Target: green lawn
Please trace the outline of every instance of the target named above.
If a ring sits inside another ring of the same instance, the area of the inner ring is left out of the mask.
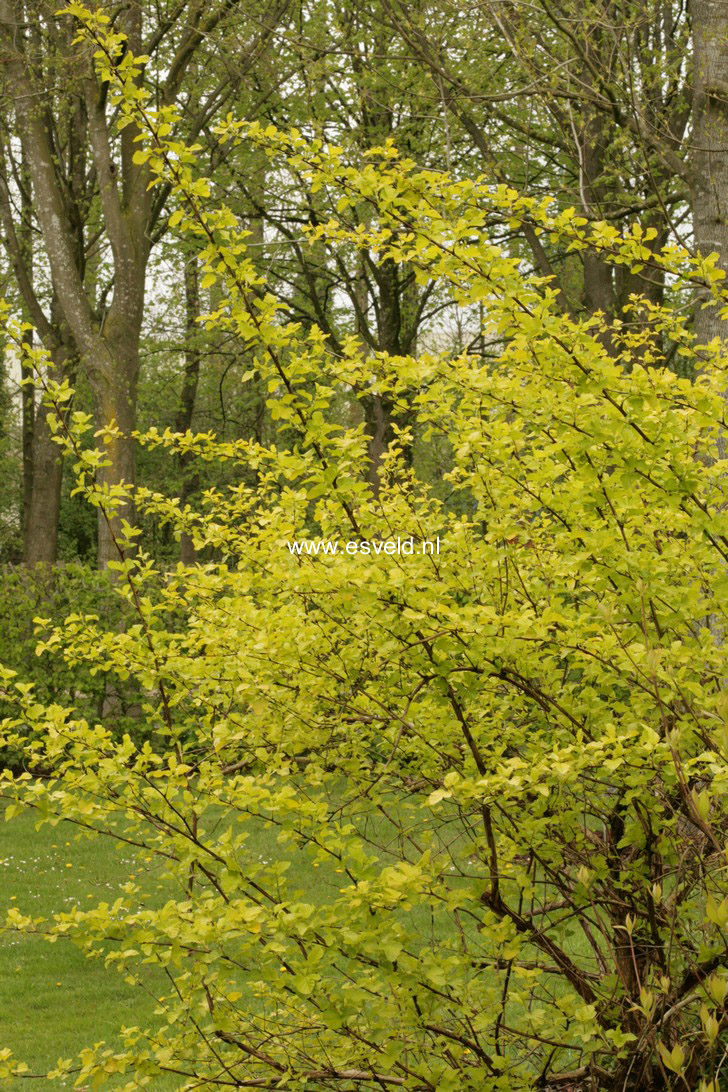
[[[105,968],[102,959],[90,959],[69,941],[61,939],[52,944],[40,937],[0,934],[0,1048],[10,1047],[16,1060],[26,1062],[33,1074],[44,1075],[61,1058],[74,1058],[82,1047],[104,1040],[111,1047],[121,1046],[118,1030],[124,1026],[153,1026],[155,1022],[155,986],[161,994],[168,985],[158,970],[148,966],[144,988],[130,986],[114,970]],[[10,905],[34,917],[48,917],[74,906],[115,900],[121,887],[141,865],[124,845],[104,836],[78,838],[73,824],[62,822],[55,827],[46,824],[36,831],[34,815],[26,812],[5,823],[0,809],[0,921],[4,921]],[[290,875],[301,894],[318,901],[340,885],[340,878],[334,871],[312,863],[307,854],[294,854]],[[284,853],[277,841],[278,829],[260,822],[251,825],[246,849],[269,860]],[[153,1085],[160,1092],[180,1087],[177,1078],[159,1079]],[[28,1079],[1,1082],[4,1089],[28,1089]],[[169,894],[160,890],[160,900]]]
[[[155,988],[166,990],[161,974],[149,966],[144,988],[130,986],[114,970],[105,968],[101,959],[90,960],[67,939],[51,944],[40,937],[0,934],[0,1047],[11,1047],[16,1060],[26,1062],[33,1074],[44,1075],[61,1058],[74,1058],[82,1047],[104,1040],[112,1048],[120,1044],[120,1027],[155,1025]],[[4,921],[7,908],[13,906],[35,917],[47,917],[76,905],[113,902],[122,886],[140,866],[126,846],[103,836],[78,838],[73,824],[62,822],[54,828],[47,824],[36,830],[33,814],[24,813],[5,823],[0,812],[0,921]],[[324,900],[341,885],[340,871],[313,863],[307,852],[293,853],[289,878],[302,895],[317,901]],[[278,843],[278,829],[260,822],[251,824],[246,849],[270,860],[287,852]],[[434,927],[428,912],[413,911],[424,936]],[[178,1088],[180,1081],[156,1079],[153,1087],[161,1092]],[[27,1079],[3,1082],[3,1089],[29,1088]],[[387,824],[375,816],[368,829],[382,835]],[[168,896],[168,891],[160,891],[160,900]],[[453,931],[450,922],[444,933]]]
[[[51,944],[39,937],[0,934],[0,1047],[10,1047],[16,1059],[27,1063],[32,1073],[42,1076],[55,1066],[58,1058],[74,1059],[80,1049],[103,1040],[110,1047],[120,1046],[119,1029],[124,1026],[155,1026],[155,990],[164,994],[167,985],[160,971],[148,966],[144,986],[130,986],[114,970],[105,968],[101,959],[90,960],[67,939]],[[24,913],[45,918],[76,905],[113,902],[122,886],[141,866],[124,844],[102,836],[77,838],[73,824],[44,825],[36,831],[33,814],[25,813],[6,823],[0,818],[0,921],[4,921],[8,906],[16,906]],[[291,853],[290,887],[316,902],[326,900],[341,884],[340,870],[314,864],[306,851]],[[425,905],[416,907],[406,916],[425,941],[456,945],[459,941],[451,917],[434,919]],[[250,823],[247,851],[269,860],[292,852],[278,845],[278,828],[259,822]],[[368,820],[368,830],[382,845],[388,841],[388,823],[377,815]],[[182,1080],[156,1078],[153,1088],[162,1092],[179,1088]],[[27,1079],[3,1082],[3,1089],[29,1088]],[[160,901],[170,896],[168,888],[160,889]],[[581,948],[583,938],[565,944]],[[147,876],[144,886],[148,890],[151,876]]]
[[[105,968],[101,960],[90,960],[69,941],[48,942],[41,938],[5,935],[0,938],[0,1046],[11,1048],[17,1059],[27,1062],[33,1074],[43,1074],[53,1067],[59,1057],[71,1058],[84,1046],[103,1039],[111,1045],[117,1044],[119,1027],[153,1022],[155,975],[151,970],[145,988],[128,986],[121,975]],[[46,917],[75,905],[114,899],[120,885],[128,879],[135,868],[127,850],[119,851],[108,837],[76,840],[73,825],[63,822],[54,828],[47,825],[36,831],[33,816],[25,814],[6,824],[0,817],[0,920],[4,920],[8,906],[17,906],[23,913]],[[29,1088],[28,1080],[4,1082],[4,1088]],[[157,1088],[176,1088],[176,1083],[157,1082]]]

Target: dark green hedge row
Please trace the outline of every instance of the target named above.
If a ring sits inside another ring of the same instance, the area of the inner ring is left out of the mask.
[[[33,620],[40,617],[50,620],[51,624],[61,626],[69,615],[93,614],[102,619],[104,628],[113,629],[124,625],[122,600],[114,591],[108,575],[80,563],[69,563],[35,570],[10,566],[0,567],[0,663],[17,672],[21,680],[33,684],[38,702],[74,706],[76,714],[92,721],[102,718],[120,733],[127,731],[136,736],[135,695],[128,683],[101,672],[92,673],[90,666],[82,662],[69,663],[60,653],[39,652],[39,643],[48,637],[48,629],[41,630]],[[0,717],[18,715],[5,698],[0,695]],[[0,754],[0,764],[14,765],[13,755]]]

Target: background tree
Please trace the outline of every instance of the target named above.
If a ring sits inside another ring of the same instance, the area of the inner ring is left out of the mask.
[[[62,323],[61,347],[61,367],[77,356],[91,387],[96,422],[101,428],[116,422],[116,433],[110,434],[105,481],[112,492],[121,480],[135,481],[134,440],[146,282],[151,248],[164,231],[165,188],[151,193],[149,170],[134,159],[137,133],[133,125],[116,136],[108,109],[106,88],[95,76],[87,45],[73,42],[74,20],[41,3],[28,6],[6,0],[0,12],[6,75],[5,93],[13,107],[17,137],[32,189],[32,200],[59,318],[55,324],[44,316],[35,324],[50,349]],[[246,31],[216,66],[215,36],[228,32],[231,10],[236,28],[241,14],[225,3],[211,8],[193,2],[152,21],[138,5],[124,6],[115,19],[137,55],[148,59],[132,71],[119,60],[126,77],[138,86],[149,80],[161,104],[178,103],[180,128],[193,142],[237,88],[269,38],[271,28],[284,10],[248,8]],[[31,507],[27,554],[30,560],[54,560],[59,470],[44,454],[33,482],[39,498]],[[98,559],[103,567],[116,555],[108,523],[100,517],[98,528]],[[95,277],[88,274],[89,252],[102,248],[102,264]],[[12,208],[6,189],[5,209],[6,233],[12,247]],[[206,52],[206,82],[192,66],[203,48]],[[30,308],[32,286],[27,283],[23,301]],[[131,512],[118,512],[115,530]],[[18,245],[11,254],[20,274]],[[41,427],[36,430],[38,445],[46,438]]]
[[[689,27],[683,5],[602,0],[577,5],[570,0],[545,0],[534,5],[498,0],[473,7],[466,24],[455,6],[440,2],[424,22],[413,9],[394,0],[386,6],[388,22],[431,76],[433,105],[439,97],[452,116],[452,122],[478,152],[484,172],[498,182],[515,186],[519,191],[554,195],[564,206],[572,204],[590,220],[605,220],[624,234],[636,223],[653,234],[657,248],[669,237],[678,238],[689,194],[690,169],[686,162],[691,93],[687,70]],[[664,291],[659,269],[649,267],[635,274],[608,266],[597,252],[583,251],[576,263],[535,234],[531,224],[514,227],[535,268],[554,278],[565,308],[618,313],[635,290],[653,301]]]
[[[691,6],[694,46],[694,133],[691,159],[693,191],[692,195],[695,245],[702,254],[716,253],[722,270],[728,269],[728,226],[726,216],[726,201],[728,193],[728,179],[725,151],[728,141],[728,17],[724,5],[707,0],[694,0]],[[695,316],[696,333],[701,344],[707,344],[716,336],[724,343],[726,339],[725,321],[715,303],[702,294],[699,298]]]

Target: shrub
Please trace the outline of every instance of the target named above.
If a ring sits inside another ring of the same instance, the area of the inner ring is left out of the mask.
[[[270,406],[291,442],[269,447],[149,432],[141,442],[256,467],[258,486],[208,492],[197,514],[145,489],[136,501],[224,558],[162,579],[144,553],[117,564],[117,594],[137,619],[123,629],[59,627],[51,637],[91,665],[127,671],[145,693],[144,721],[167,744],[163,755],[58,706],[44,706],[6,672],[5,687],[20,711],[5,724],[5,740],[54,773],[44,781],[4,774],[8,814],[34,807],[41,822],[67,818],[86,830],[128,839],[161,868],[173,895],[160,907],[150,874],[126,885],[115,902],[38,921],[11,910],[7,927],[69,936],[133,979],[143,961],[160,964],[170,979],[159,1028],[127,1028],[123,1050],[90,1047],[79,1060],[78,1085],[131,1070],[130,1090],[171,1072],[190,1087],[478,1089],[717,1089],[726,1023],[726,775],[725,602],[728,529],[721,448],[726,370],[714,346],[694,384],[665,370],[665,351],[692,355],[690,336],[670,308],[652,309],[648,325],[578,320],[556,311],[551,289],[487,242],[489,215],[519,216],[621,264],[660,263],[676,278],[715,278],[711,265],[668,254],[501,190],[416,171],[388,146],[354,169],[335,151],[251,127],[247,134],[339,195],[343,220],[320,230],[328,240],[372,247],[447,283],[462,306],[482,302],[502,350],[490,369],[474,357],[365,358],[354,341],[336,358],[321,335],[286,326],[260,285],[229,214],[204,208],[205,184],[193,178],[194,156],[164,145],[164,115],[126,92],[109,67],[121,108],[148,127],[155,166],[181,199],[178,226],[202,236],[208,275],[224,279],[227,303],[208,321],[235,329],[257,351],[269,382]],[[366,398],[373,389],[416,409],[419,425],[446,440],[454,455],[450,481],[475,515],[452,513],[409,471],[399,445],[391,447],[377,499],[362,474],[366,445],[362,430],[330,423],[327,406],[345,390]],[[380,541],[396,536],[440,540],[440,554],[296,553],[286,544],[301,538]],[[76,438],[90,423],[77,413],[66,442],[91,503],[114,506],[92,477],[103,452],[85,451]],[[345,225],[346,212],[364,199],[377,210],[366,231]],[[281,854],[262,861],[256,835],[274,829]],[[116,46],[91,19],[102,53]],[[241,139],[242,129],[229,121],[220,138]],[[15,737],[14,724],[34,726],[33,737]]]

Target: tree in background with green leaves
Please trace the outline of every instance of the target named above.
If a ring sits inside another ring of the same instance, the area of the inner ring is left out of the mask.
[[[222,146],[211,122],[221,109],[324,138],[344,147],[354,165],[372,145],[389,137],[421,166],[468,178],[482,169],[495,181],[536,197],[550,195],[595,223],[606,221],[625,239],[637,225],[655,252],[669,242],[725,257],[719,203],[722,136],[721,74],[726,36],[721,4],[651,3],[555,0],[487,2],[466,10],[445,0],[429,4],[293,1],[273,11],[250,5],[120,8],[111,18],[151,59],[139,68],[140,86],[179,106],[178,136],[201,145],[199,157],[215,198],[223,200],[256,237],[249,239],[272,291],[288,306],[290,320],[317,324],[338,344],[356,331],[372,351],[409,352],[433,340],[485,345],[488,335],[474,313],[463,328],[435,285],[361,247],[304,244],[304,229],[334,215],[325,194],[312,194],[289,165],[269,171],[256,149]],[[112,416],[121,425],[112,477],[130,477],[140,454],[129,437],[136,423],[160,416],[154,401],[173,368],[175,405],[164,398],[165,423],[180,428],[194,419],[193,390],[206,400],[200,416],[217,430],[237,419],[248,437],[265,431],[264,390],[245,353],[199,352],[183,297],[185,244],[172,232],[165,256],[166,196],[158,189],[149,222],[129,210],[151,200],[143,182],[119,189],[122,223],[99,157],[101,142],[109,144],[114,179],[138,177],[126,143],[115,134],[113,114],[80,49],[70,65],[72,20],[41,5],[8,4],[3,23],[7,66],[3,180],[0,201],[11,291],[24,318],[33,322],[61,374],[68,374],[100,424]],[[657,266],[614,267],[592,246],[576,252],[540,234],[537,223],[491,211],[487,230],[526,265],[553,279],[562,309],[574,315],[602,312],[634,325],[650,323],[650,307],[633,308],[630,296],[692,309],[700,345],[722,334],[722,318],[706,297],[670,283]],[[57,448],[25,388],[22,433],[12,457],[23,464],[26,561],[52,561],[62,496],[62,555],[74,550],[73,529],[78,513],[61,485]],[[92,355],[97,378],[80,361],[77,338],[65,312],[73,310],[58,259],[52,276],[48,240],[57,248],[57,233],[41,225],[40,170],[50,151],[54,173],[45,179],[60,200],[75,264],[90,309],[84,337],[103,335]],[[397,417],[377,392],[349,409],[365,415],[370,443],[364,467],[376,488],[381,459],[399,427],[413,431],[408,457],[421,465],[430,455],[410,409]],[[145,312],[120,318],[122,276],[114,265],[123,250],[140,255],[150,252],[135,269],[130,300],[145,290]],[[170,491],[187,498],[203,485],[179,461],[168,477]],[[176,326],[165,331],[164,374],[155,372],[161,324]],[[22,119],[25,85],[43,108]],[[667,345],[669,366],[686,371],[689,358],[679,356]],[[105,352],[114,350],[122,365],[100,367]],[[78,553],[86,549],[87,527],[78,522]],[[115,328],[131,341],[114,349]],[[174,323],[159,313],[169,298]]]
[[[51,4],[6,1],[0,9],[0,28],[5,76],[2,91],[7,107],[0,203],[6,244],[23,316],[34,324],[56,376],[72,378],[80,365],[90,391],[97,426],[116,425],[109,437],[111,459],[103,472],[112,493],[120,481],[135,481],[135,429],[146,284],[152,249],[166,231],[166,189],[149,190],[150,174],[134,158],[136,131],[133,121],[121,131],[108,107],[106,86],[98,81],[86,44],[73,42],[74,22]],[[212,118],[239,92],[250,67],[261,60],[273,29],[287,7],[212,5],[190,3],[151,14],[135,4],[119,10],[114,17],[142,63],[136,70],[137,92],[151,86],[160,103],[180,103],[177,125],[190,144],[203,138]],[[24,557],[31,564],[56,560],[62,468],[41,407],[24,452],[26,521]],[[98,560],[102,568],[116,555],[108,524],[102,520],[98,526]],[[26,429],[30,431],[32,406],[25,400]]]

